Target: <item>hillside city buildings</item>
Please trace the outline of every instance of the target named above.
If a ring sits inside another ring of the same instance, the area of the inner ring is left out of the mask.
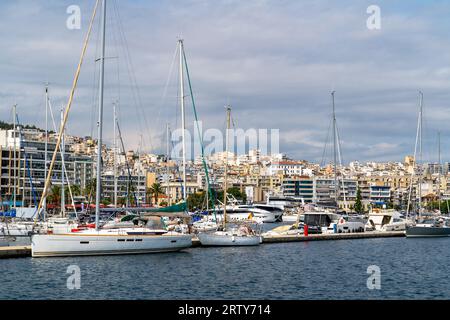
[[[264,202],[269,195],[303,198],[305,202],[313,202],[324,205],[334,205],[337,198],[339,208],[352,212],[359,188],[364,207],[380,205],[402,208],[406,206],[411,180],[416,187],[418,181],[418,174],[413,176],[414,160],[412,156],[406,156],[403,162],[373,162],[361,163],[357,161],[350,162],[348,166],[338,166],[338,188],[335,188],[333,164],[322,166],[307,161],[290,159],[284,154],[265,155],[256,150],[250,150],[246,155],[215,153],[207,158],[211,187],[219,191],[223,183],[224,160],[228,158],[228,186],[237,188],[242,192],[246,193],[248,202]],[[143,154],[132,151],[125,152],[104,146],[103,151],[104,168],[103,173],[102,199],[108,203],[148,205],[154,204],[155,200],[149,191],[154,183],[159,183],[162,191],[156,202],[174,203],[182,199],[182,184],[180,170],[175,160],[168,160],[165,155]],[[1,200],[3,204],[11,204],[15,193],[16,205],[35,206],[42,193],[45,181],[45,134],[37,129],[17,130],[15,137],[13,130],[0,130]],[[70,136],[65,136],[64,163],[66,170],[64,180],[72,186],[77,186],[85,198],[89,198],[89,192],[95,178],[96,141],[88,137],[83,138]],[[418,168],[423,171],[421,190],[422,202],[433,200],[440,196],[442,200],[450,198],[450,181],[449,164],[425,163]],[[207,189],[207,182],[201,159],[197,158],[187,163],[187,195]],[[51,182],[53,186],[62,184],[62,156],[58,153]],[[49,165],[56,143],[56,134],[49,134],[47,149]],[[412,199],[417,199],[418,195],[416,188],[412,186]],[[70,205],[70,199],[66,199],[66,203]]]

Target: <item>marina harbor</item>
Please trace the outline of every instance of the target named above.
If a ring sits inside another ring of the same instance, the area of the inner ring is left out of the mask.
[[[360,314],[350,306],[334,306],[331,300],[450,300],[450,219],[450,82],[449,5],[443,1],[383,1],[378,4],[319,0],[247,1],[227,0],[139,1],[128,0],[24,1],[0,1],[0,26],[3,42],[0,63],[0,300],[117,300],[155,300],[155,305],[95,306],[98,310],[144,310],[147,316],[160,309],[165,317],[212,318],[279,317],[281,309],[306,318],[306,309],[318,316],[327,310],[337,314]],[[270,304],[275,300],[330,300],[329,307],[292,305],[294,310]],[[386,312],[383,305],[366,305],[364,311]],[[396,310],[414,309],[402,304]]]
[[[404,232],[393,231],[391,232],[386,232],[382,233],[376,232],[369,232],[356,234],[319,234],[306,236],[302,235],[293,235],[263,236],[261,240],[263,244],[271,244],[289,242],[314,241],[323,240],[340,240],[357,239],[378,238],[401,237],[405,236]],[[10,246],[6,247],[0,247],[0,259],[5,258],[31,257],[31,246]],[[192,238],[192,247],[201,247],[201,242],[196,238]]]

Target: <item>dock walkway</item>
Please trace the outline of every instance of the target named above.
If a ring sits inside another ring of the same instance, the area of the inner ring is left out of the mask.
[[[331,240],[361,239],[376,238],[404,237],[405,233],[402,231],[395,231],[391,232],[374,232],[352,233],[322,234],[312,234],[307,236],[301,235],[279,235],[263,236],[263,244],[283,243],[290,242],[318,241]],[[0,259],[5,258],[31,257],[31,246],[8,246],[4,247],[0,247]],[[192,241],[192,247],[201,247],[200,241],[195,236]]]
[[[299,235],[285,235],[267,236],[263,237],[263,243],[274,243],[295,242],[308,241],[331,240],[337,240],[356,239],[379,238],[401,237],[405,237],[405,231],[380,232],[374,231],[372,232],[350,233],[343,233],[321,234],[311,234],[307,236]]]
[[[0,247],[0,259],[7,258],[29,257],[31,257],[31,246],[6,246],[4,247]]]

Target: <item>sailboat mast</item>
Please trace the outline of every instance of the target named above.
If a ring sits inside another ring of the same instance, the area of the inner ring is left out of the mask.
[[[113,114],[114,120],[113,133],[114,137],[113,141],[114,145],[113,160],[114,190],[114,207],[118,208],[117,207],[117,193],[118,189],[117,178],[118,174],[117,173],[117,135],[116,131],[117,121],[116,107],[116,103],[113,103],[113,110],[114,116]]]
[[[438,185],[437,194],[438,204],[439,214],[441,211],[441,190],[440,192],[441,184],[441,143],[440,136],[441,134],[439,130],[438,133]]]
[[[102,155],[102,131],[103,109],[104,87],[104,75],[105,53],[105,42],[106,20],[106,0],[103,0],[102,3],[101,39],[101,55],[99,59],[100,63],[99,91],[99,103],[98,132],[97,156],[96,189],[96,202],[95,221],[95,225],[97,231],[99,228],[99,223],[101,188]]]
[[[14,159],[14,182],[13,201],[13,208],[16,208],[16,204],[17,196],[16,198],[17,188],[17,163],[16,136],[16,117],[17,115],[16,110],[17,106],[18,105],[14,104],[13,109],[13,139]]]
[[[231,108],[230,106],[226,106],[227,116],[227,124],[225,140],[225,150],[224,171],[224,189],[223,214],[223,222],[225,227],[227,220],[227,212],[226,208],[227,202],[227,186],[228,164],[228,157],[229,139],[229,135],[231,112]]]
[[[61,126],[62,134],[60,156],[61,154],[61,207],[61,217],[65,217],[65,167],[65,163],[64,159],[65,155],[65,133],[63,127],[64,115],[64,111],[65,110],[61,109]]]
[[[45,114],[45,142],[44,153],[45,151],[44,160],[44,176],[47,177],[47,172],[48,152],[48,115],[49,101],[48,84],[46,84],[45,93],[45,109],[46,107]],[[45,216],[47,209],[47,197],[46,194],[43,200],[43,205],[44,219],[45,221]]]
[[[334,169],[334,185],[335,197],[336,207],[335,211],[337,212],[338,200],[338,193],[337,172],[337,146],[336,139],[337,141],[336,129],[336,125],[335,104],[335,99],[334,94],[335,96],[335,91],[331,91],[332,99],[332,107],[333,127],[333,141]]]
[[[171,204],[170,189],[170,171],[169,167],[170,151],[170,130],[169,123],[167,123],[166,128],[166,185],[166,190],[168,198],[168,206],[172,205]]]
[[[180,93],[181,113],[182,121],[181,119],[182,125],[182,154],[183,184],[183,199],[185,202],[187,197],[186,192],[186,150],[185,131],[186,127],[185,118],[184,83],[184,78],[183,55],[183,39],[178,40],[179,46],[179,63]]]
[[[420,100],[419,123],[419,130],[420,128],[419,135],[419,173],[420,171],[419,180],[419,189],[418,187],[419,195],[419,216],[421,216],[422,196],[422,186],[423,176],[422,159],[423,155],[422,150],[423,126],[422,128],[423,122],[423,93],[419,90]]]
[[[137,178],[137,191],[136,189],[137,196],[135,197],[136,202],[136,206],[139,207],[140,205],[140,199],[139,192],[141,172],[141,157],[143,141],[143,137],[141,133],[140,138],[138,153],[138,159]],[[157,206],[157,203],[156,204]]]

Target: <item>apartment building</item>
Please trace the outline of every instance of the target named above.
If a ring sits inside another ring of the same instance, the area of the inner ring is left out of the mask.
[[[15,193],[18,206],[34,206],[41,196],[44,188],[45,180],[45,166],[49,166],[53,154],[56,146],[56,134],[50,135],[47,145],[47,165],[45,162],[45,134],[35,129],[26,129],[21,130],[0,130],[0,152],[1,174],[0,192],[2,200],[12,203]],[[61,153],[57,154],[51,181],[52,185],[61,185],[63,172],[62,159],[64,159],[65,171],[64,179],[66,184],[76,185],[83,189],[90,183],[94,176],[94,164],[90,156],[75,154],[71,149],[71,140],[67,139],[64,150],[64,158],[61,157]]]

